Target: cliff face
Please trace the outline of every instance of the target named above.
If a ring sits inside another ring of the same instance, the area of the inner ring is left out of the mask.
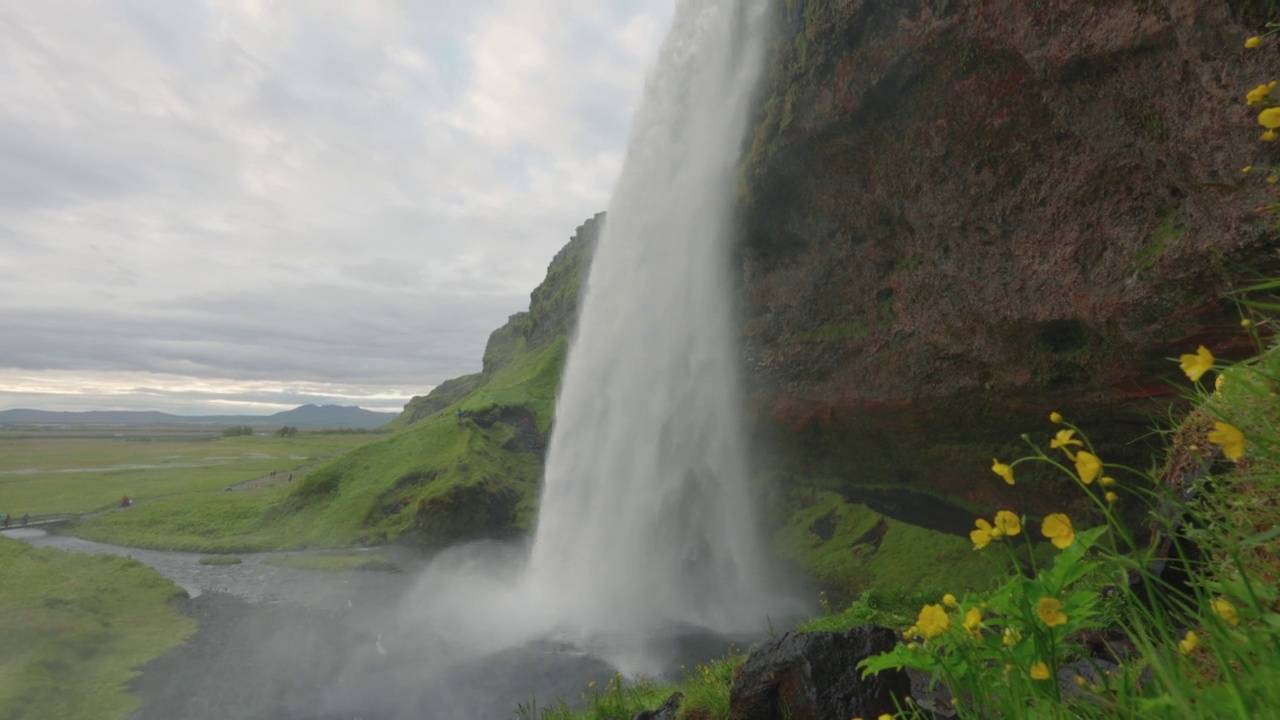
[[[1242,40],[1254,32],[1227,1],[1167,0],[1162,2],[973,0],[780,0],[781,26],[743,178],[747,231],[741,266],[747,383],[779,471],[799,482],[820,478],[893,485],[1032,513],[1068,509],[1075,495],[1048,481],[1005,487],[989,470],[991,456],[1013,457],[1022,432],[1048,435],[1047,412],[1057,409],[1090,428],[1111,458],[1133,457],[1132,441],[1151,428],[1152,397],[1169,395],[1180,376],[1169,358],[1202,344],[1229,356],[1240,340],[1235,309],[1218,300],[1232,278],[1279,271],[1276,219],[1254,210],[1270,202],[1266,183],[1240,173],[1269,155],[1242,95],[1274,71],[1274,51],[1247,52]]]
[[[483,385],[499,371],[509,366],[522,353],[540,350],[564,338],[571,336],[576,323],[578,297],[597,241],[603,226],[605,213],[598,213],[578,227],[569,241],[553,258],[543,281],[532,293],[529,311],[512,314],[507,323],[492,333],[486,345],[481,372],[448,380],[435,387],[428,395],[411,398],[397,422],[400,426],[412,424],[458,402]]]

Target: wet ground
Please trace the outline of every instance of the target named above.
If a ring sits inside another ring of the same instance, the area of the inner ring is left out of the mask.
[[[200,630],[189,642],[144,667],[133,688],[144,701],[134,720],[473,720],[512,718],[517,705],[536,699],[542,708],[558,698],[577,699],[592,679],[602,683],[615,672],[607,662],[567,642],[542,637],[504,638],[505,617],[491,610],[466,611],[467,606],[484,607],[500,583],[477,581],[462,566],[502,567],[480,555],[442,569],[403,549],[377,548],[407,571],[399,574],[363,571],[321,572],[271,566],[261,561],[274,554],[243,554],[241,565],[199,565],[201,555],[117,547],[33,530],[9,530],[4,534],[35,544],[79,552],[125,554],[156,569],[189,592],[180,609],[200,622]],[[648,638],[669,671],[721,655],[731,639],[675,628],[664,637]]]

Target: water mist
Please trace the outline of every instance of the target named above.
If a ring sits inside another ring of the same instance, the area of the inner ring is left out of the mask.
[[[627,156],[593,260],[558,402],[527,586],[530,598],[564,634],[584,639],[646,637],[665,627],[693,625],[722,633],[762,629],[770,597],[744,460],[744,437],[737,366],[738,346],[729,269],[739,155],[769,36],[769,0],[685,0],[680,3],[634,123]]]

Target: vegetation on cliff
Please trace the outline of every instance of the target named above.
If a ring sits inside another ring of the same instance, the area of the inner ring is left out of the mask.
[[[1280,554],[1276,548],[1280,471],[1280,345],[1273,342],[1249,360],[1223,364],[1202,346],[1179,359],[1194,384],[1195,407],[1169,433],[1168,449],[1145,470],[1110,461],[1081,429],[1057,412],[1049,413],[1042,437],[1023,437],[1031,454],[1009,462],[993,461],[988,482],[1003,487],[1015,485],[1030,465],[1044,465],[1063,475],[1094,508],[1101,524],[1086,528],[1079,519],[1056,512],[1038,519],[1008,508],[975,521],[966,546],[971,556],[1007,555],[1002,567],[1017,566],[999,585],[944,592],[868,591],[838,614],[822,599],[827,614],[800,628],[815,631],[843,630],[871,621],[899,628],[904,640],[894,651],[865,663],[866,672],[906,666],[923,670],[948,689],[960,717],[1079,718],[1269,718],[1280,705]],[[694,669],[675,685],[617,678],[583,693],[580,707],[521,708],[525,717],[599,720],[654,708],[676,690],[686,694],[678,718],[726,718],[735,669],[746,657],[735,651],[724,659]],[[1275,298],[1247,305],[1244,326],[1257,343],[1274,332],[1273,323],[1249,308],[1280,309]],[[1136,505],[1151,525],[1138,533],[1119,510]],[[895,717],[901,720],[932,717],[908,704]],[[841,509],[837,498],[824,497],[827,514]],[[1280,289],[1280,281],[1257,287],[1268,292]],[[837,512],[830,522],[849,521]]]
[[[397,431],[312,473],[262,519],[267,523],[290,528],[291,544],[324,545],[399,543],[435,546],[477,537],[499,537],[528,530],[536,504],[545,446],[551,426],[555,397],[576,315],[579,294],[604,217],[600,214],[580,226],[571,240],[551,262],[545,279],[532,293],[529,311],[513,315],[508,323],[491,334],[484,356],[482,372],[447,381],[426,396],[413,399],[392,426]]]
[[[976,518],[968,536],[972,551],[982,556],[1004,551],[1014,571],[996,587],[939,592],[919,601],[897,592],[886,605],[882,594],[868,593],[839,614],[828,614],[804,629],[836,630],[871,621],[899,627],[904,640],[893,650],[861,664],[867,674],[907,666],[924,672],[947,689],[945,711],[963,718],[1273,718],[1280,703],[1280,558],[1276,507],[1280,491],[1280,345],[1274,338],[1280,281],[1268,281],[1231,293],[1244,333],[1257,355],[1235,363],[1219,361],[1203,343],[1185,347],[1178,364],[1194,386],[1190,410],[1166,434],[1168,445],[1145,464],[1117,460],[1050,404],[1057,396],[1045,392],[1045,416],[1051,427],[1042,437],[1021,436],[1030,454],[1012,461],[1006,452],[991,460],[988,481],[997,497],[1024,482],[1035,467],[1060,476],[1078,498],[1073,504],[1054,494],[1035,506],[1089,507],[1091,513],[1030,513],[1012,492],[991,516]],[[742,657],[736,654],[687,674],[677,686],[611,681],[603,695],[590,688],[579,711],[562,704],[540,715],[559,720],[611,717],[653,708],[674,689],[689,695],[675,718],[728,718],[731,687]],[[808,554],[809,568],[820,573],[837,572],[866,545],[886,536],[893,526],[847,510],[838,488],[814,493],[783,534],[796,554],[830,539],[839,527],[859,540],[833,550],[840,560],[825,564],[821,552]],[[1272,81],[1247,94],[1266,144],[1280,140],[1280,101]],[[1265,202],[1254,209],[1270,225],[1280,208],[1273,195],[1280,168],[1269,161],[1244,167],[1244,174],[1265,177]],[[924,720],[936,709],[909,701],[887,718]],[[1181,231],[1169,224],[1163,242],[1172,242]],[[1264,37],[1252,37],[1244,47],[1259,48]],[[521,708],[524,716],[537,716],[536,708]]]
[[[1003,496],[973,479],[985,473],[986,458],[1014,451],[1017,437],[1048,403],[1094,430],[1108,457],[1137,463],[1158,449],[1148,427],[1172,400],[1170,368],[1163,360],[1188,343],[1203,344],[1230,358],[1249,352],[1231,333],[1233,307],[1221,297],[1242,270],[1272,275],[1280,269],[1274,218],[1254,210],[1270,202],[1265,182],[1240,175],[1239,167],[1260,163],[1264,148],[1226,141],[1223,128],[1258,126],[1232,99],[1275,66],[1271,50],[1249,51],[1239,43],[1268,2],[1012,3],[900,0],[849,3],[778,1],[779,28],[742,174],[745,214],[741,269],[746,386],[766,439],[768,464],[797,484],[837,477],[845,490],[871,483],[988,507],[1011,496],[1035,513],[1088,511],[1070,487],[1048,472],[1032,472]]]

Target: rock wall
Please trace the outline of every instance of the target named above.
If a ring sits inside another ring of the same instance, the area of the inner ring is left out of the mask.
[[[1277,220],[1255,209],[1274,200],[1262,178],[1242,176],[1241,167],[1274,158],[1242,96],[1275,71],[1275,50],[1246,51],[1242,45],[1262,11],[1251,4],[1189,0],[779,0],[781,26],[743,174],[746,239],[740,252],[747,382],[777,472],[796,483],[835,478],[842,482],[885,484],[1033,513],[1069,509],[1079,498],[1067,485],[1032,476],[1010,489],[990,472],[991,457],[1020,455],[1019,435],[1049,436],[1048,411],[1059,410],[1090,428],[1109,459],[1142,459],[1142,437],[1184,380],[1169,359],[1202,343],[1224,356],[1243,349],[1235,307],[1218,299],[1234,280],[1279,272]]]

